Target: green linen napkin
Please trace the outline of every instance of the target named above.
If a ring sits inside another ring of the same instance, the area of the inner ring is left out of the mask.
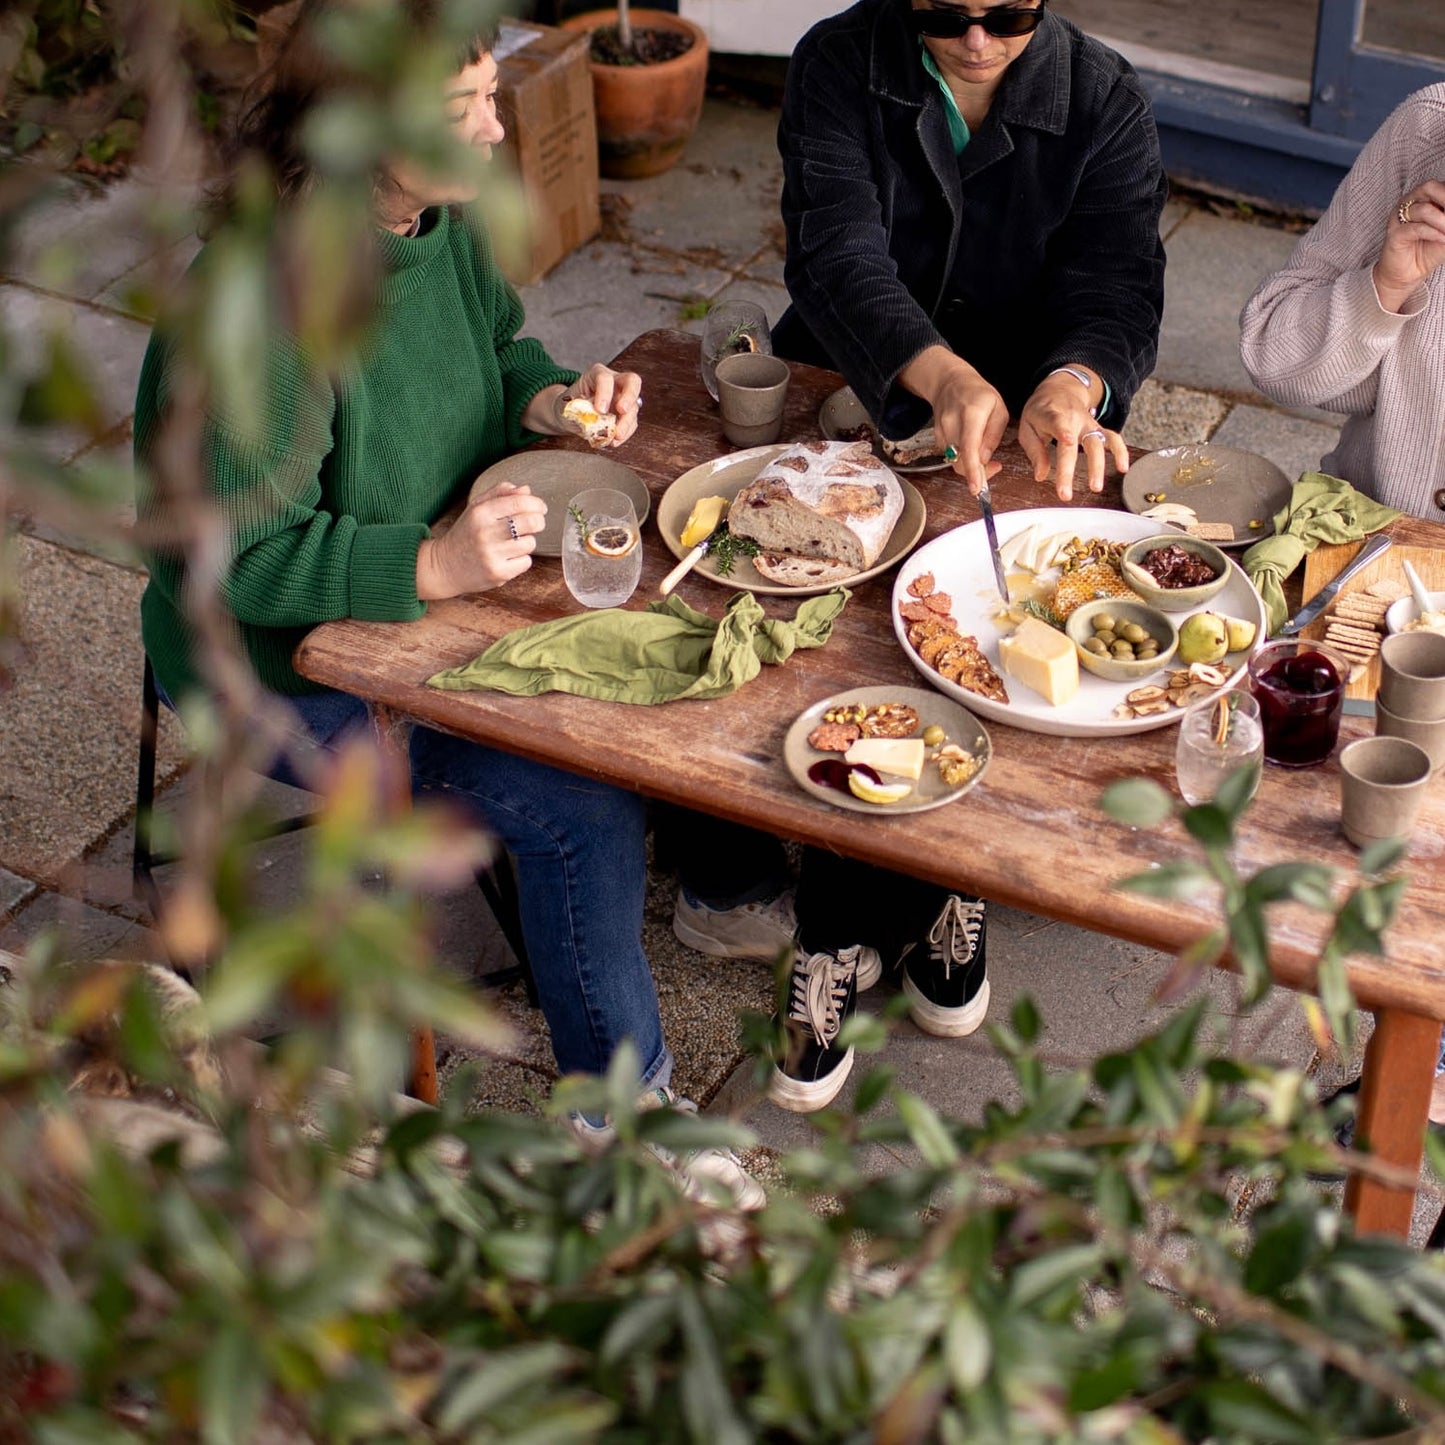
[[[650,603],[645,611],[601,609],[527,627],[504,636],[473,661],[430,677],[427,685],[452,690],[495,690],[522,697],[556,690],[602,700],[644,704],[725,696],[757,676],[763,664],[783,663],[796,649],[822,647],[851,593],[843,587],[803,601],[793,622],[767,618],[754,594],[742,591],[731,598],[721,622],[693,609],[675,595]]]
[[[1290,501],[1274,517],[1276,534],[1253,545],[1243,556],[1242,565],[1265,603],[1271,635],[1287,620],[1288,614],[1281,583],[1320,542],[1341,543],[1356,541],[1386,526],[1403,514],[1364,495],[1345,480],[1317,472],[1304,473],[1292,488]]]

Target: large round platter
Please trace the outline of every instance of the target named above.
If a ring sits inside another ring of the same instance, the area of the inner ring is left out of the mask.
[[[975,636],[984,654],[1000,673],[998,642],[1000,631],[993,618],[1000,604],[981,519],[946,533],[911,554],[894,582],[893,625],[900,644],[921,677],[983,718],[1035,732],[1060,736],[1101,737],[1136,733],[1174,725],[1183,714],[1180,709],[1142,718],[1114,718],[1113,711],[1133,688],[1168,676],[1166,668],[1147,680],[1111,683],[1081,670],[1079,693],[1067,703],[1056,707],[1012,677],[1003,676],[1011,701],[1002,704],[962,689],[930,668],[908,643],[898,604],[909,599],[906,586],[917,576],[931,571],[938,589],[951,595],[959,631]],[[1078,536],[1128,542],[1158,534],[1158,523],[1128,512],[1085,508],[1048,508],[999,513],[996,520],[1001,544],[1031,525]],[[1233,560],[1225,587],[1198,611],[1210,611],[1255,622],[1259,640],[1268,632],[1263,603],[1242,569]],[[1244,674],[1247,652],[1230,653],[1220,665],[1233,686]],[[1178,626],[1189,614],[1170,614]]]
[[[845,386],[829,395],[819,410],[819,426],[824,437],[834,441],[858,439],[860,427],[867,427],[867,439],[873,444],[875,452],[896,472],[921,473],[941,470],[953,466],[939,453],[907,464],[889,457],[879,441],[876,429],[866,409],[850,387]]]
[[[1131,512],[1142,513],[1160,503],[1148,499],[1162,494],[1165,503],[1178,503],[1194,509],[1200,522],[1233,526],[1233,539],[1208,538],[1221,548],[1244,548],[1275,533],[1274,514],[1290,502],[1292,486],[1283,470],[1263,456],[1246,450],[1204,442],[1153,451],[1132,463],[1122,482],[1123,503]]]
[[[673,554],[681,559],[688,550],[681,545],[681,534],[695,503],[703,497],[721,495],[730,498],[759,475],[765,465],[787,448],[779,444],[738,451],[696,466],[678,477],[667,489],[658,504],[657,523],[660,535]],[[926,507],[917,489],[900,477],[905,505],[888,543],[873,566],[839,583],[832,582],[812,587],[789,587],[768,581],[759,574],[746,556],[737,556],[729,573],[720,575],[711,556],[704,556],[694,572],[731,589],[744,589],[760,594],[805,596],[830,591],[837,585],[855,585],[887,571],[904,557],[922,534],[926,521]]]
[[[851,811],[884,815],[920,812],[942,806],[964,795],[980,781],[991,760],[992,750],[988,732],[968,709],[929,689],[890,685],[859,687],[840,692],[808,707],[792,724],[784,741],[784,761],[796,784],[820,801]],[[894,804],[875,804],[811,781],[806,774],[813,764],[838,754],[821,753],[808,745],[807,738],[829,709],[853,702],[869,706],[884,702],[899,702],[914,707],[920,715],[919,732],[935,723],[945,729],[946,741],[958,744],[979,759],[980,766],[967,781],[956,785],[944,784],[935,762],[925,761],[923,774],[910,795]]]
[[[651,499],[646,485],[631,468],[598,453],[548,449],[519,451],[488,468],[473,484],[472,492],[485,491],[501,481],[528,486],[533,494],[541,497],[547,504],[546,526],[537,536],[535,556],[560,557],[568,504],[579,492],[593,488],[613,488],[630,496],[640,525],[649,514]]]

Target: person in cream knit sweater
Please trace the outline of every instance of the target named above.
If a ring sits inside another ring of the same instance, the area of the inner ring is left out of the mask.
[[[1325,214],[1298,245],[1284,268],[1264,281],[1246,305],[1241,316],[1241,355],[1247,370],[1263,393],[1286,405],[1312,405],[1346,415],[1338,445],[1322,459],[1321,469],[1345,479],[1385,504],[1437,521],[1445,520],[1445,82],[1414,92],[1399,105],[1363,149]]]

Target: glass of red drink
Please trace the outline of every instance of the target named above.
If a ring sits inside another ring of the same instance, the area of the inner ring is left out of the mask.
[[[1338,736],[1345,686],[1350,670],[1349,660],[1327,644],[1303,638],[1286,638],[1264,644],[1251,658],[1248,665],[1251,689],[1259,702],[1266,760],[1284,767],[1307,767],[1323,763],[1334,749]]]

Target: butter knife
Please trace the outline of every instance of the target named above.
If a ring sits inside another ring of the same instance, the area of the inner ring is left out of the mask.
[[[1392,539],[1384,533],[1378,533],[1369,539],[1356,555],[1343,569],[1297,612],[1284,623],[1275,635],[1280,636],[1294,635],[1317,618],[1336,597],[1345,582],[1391,547]]]
[[[1005,572],[1000,553],[989,486],[985,485],[978,494],[977,498],[981,511],[987,537],[993,569],[999,592],[1005,604],[1010,602]]]

